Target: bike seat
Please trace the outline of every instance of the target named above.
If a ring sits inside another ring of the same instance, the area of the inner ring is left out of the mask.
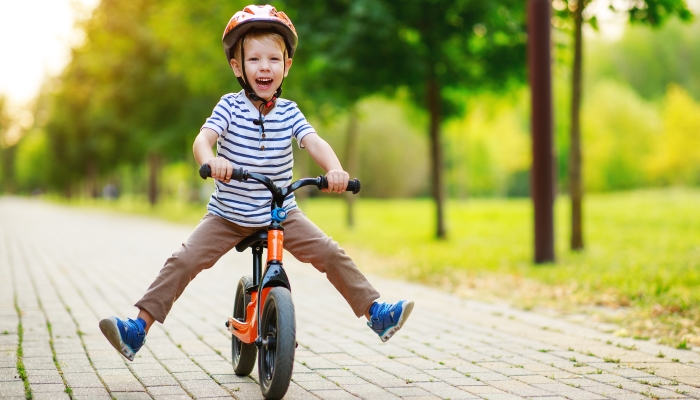
[[[261,241],[262,247],[267,247],[267,241],[268,233],[265,229],[261,231],[259,231],[244,239],[237,245],[235,247],[238,252],[244,252],[247,248],[252,247]]]

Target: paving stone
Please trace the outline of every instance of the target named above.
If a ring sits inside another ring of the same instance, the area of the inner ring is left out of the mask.
[[[573,400],[593,400],[604,399],[604,397],[595,393],[590,392],[577,388],[572,387],[562,383],[550,383],[546,384],[532,384],[536,387],[555,394],[558,394]]]
[[[363,376],[359,376],[364,380],[369,382],[372,384],[382,388],[393,387],[403,387],[411,382],[391,376]]]
[[[54,371],[50,374],[36,374],[31,371],[27,371],[27,377],[31,385],[40,384],[59,384],[63,385],[63,381],[61,377],[58,373]]]
[[[104,376],[102,378],[107,387],[110,392],[140,392],[145,390],[142,384],[132,376],[127,376],[123,377],[117,376]]]
[[[150,395],[144,391],[145,392],[128,392],[114,391],[110,393],[114,399],[119,400],[147,400],[152,399]]]
[[[32,391],[32,399],[41,400],[70,400],[70,396],[64,392],[36,392]]]
[[[18,382],[3,382],[0,386],[0,398],[7,398],[11,397],[20,396],[24,399],[25,393],[25,389],[24,384],[21,380]]]
[[[167,375],[163,376],[159,375],[160,376],[148,376],[144,377],[138,376],[138,379],[141,384],[145,386],[175,386],[179,385],[178,381],[171,375]]]
[[[224,384],[221,386],[232,393],[238,399],[259,399],[262,397],[260,388],[259,384],[255,383],[242,383]]]
[[[180,395],[189,396],[185,390],[181,386],[147,386],[145,390],[154,397],[170,397],[176,395]]]
[[[182,386],[185,390],[191,394],[196,398],[203,397],[209,397],[226,396],[229,394],[221,386],[212,380],[185,380],[180,382]]]
[[[497,388],[501,390],[512,394],[516,394],[529,397],[544,396],[551,395],[552,393],[543,389],[536,387],[514,380],[509,380],[507,381],[495,381],[488,383],[492,386]]]
[[[32,393],[65,393],[65,385],[62,383],[45,383],[43,384],[32,384],[31,389]]]
[[[372,385],[363,384],[361,385],[340,385],[343,389],[356,396],[360,398],[369,400],[372,399],[398,399],[401,398],[388,391],[382,388]]]
[[[200,370],[201,371],[189,372],[178,372],[172,373],[172,376],[181,381],[184,380],[209,380],[211,379],[210,375]]]
[[[104,387],[99,388],[72,388],[72,396],[74,400],[83,400],[81,399],[89,400],[94,399],[98,400],[99,399],[111,400],[112,398]]]
[[[366,384],[370,384],[363,379],[353,375],[354,376],[333,376],[327,377],[328,380],[336,384],[355,385]]]
[[[295,383],[301,387],[309,391],[324,390],[338,390],[338,385],[331,381],[321,378],[322,379],[306,380],[294,380]]]
[[[357,399],[357,397],[344,390],[315,390],[310,392],[321,399],[328,400],[346,400]]]
[[[500,381],[498,380],[506,381],[513,380],[509,377],[495,372],[478,372],[474,373],[471,373],[469,377],[479,381],[487,382],[492,381]]]
[[[458,399],[473,399],[478,397],[468,392],[461,390],[456,387],[450,385],[443,382],[418,382],[414,384],[414,385],[423,389],[428,392],[441,398]]]
[[[296,356],[295,360],[308,368],[313,370],[318,369],[330,369],[334,368],[341,369],[342,367],[322,357],[300,357]]]
[[[524,400],[525,398],[523,397],[507,393],[501,393],[497,394],[489,394],[486,398],[490,400]],[[550,399],[548,398],[544,398],[548,400]]]
[[[63,377],[66,381],[69,387],[74,388],[100,388],[104,386],[98,376],[93,372],[92,373],[88,372],[89,373],[64,373]]]
[[[419,387],[410,385],[406,387],[390,387],[386,388],[386,390],[400,397],[430,396],[431,394],[429,392]]]

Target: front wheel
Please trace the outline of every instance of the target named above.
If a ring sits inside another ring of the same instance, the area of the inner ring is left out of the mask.
[[[285,395],[291,379],[296,345],[295,332],[295,313],[290,291],[282,286],[271,289],[266,299],[263,311],[261,325],[261,334],[262,344],[259,351],[258,360],[258,368],[260,385],[263,396],[267,399],[272,400],[280,399]]]
[[[244,343],[232,334],[232,363],[235,374],[241,376],[246,376],[250,374],[254,368],[256,356],[256,349],[254,344],[248,344]],[[237,287],[233,312],[233,318],[243,322],[246,322],[246,307],[251,300],[251,296],[247,290],[253,286],[253,281],[251,276],[242,276]]]

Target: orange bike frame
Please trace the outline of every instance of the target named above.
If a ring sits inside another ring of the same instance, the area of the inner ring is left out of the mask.
[[[258,316],[260,311],[258,309],[258,290],[251,292],[251,299],[246,308],[246,322],[241,322],[230,316],[229,321],[228,330],[242,342],[248,344],[252,343],[257,339],[258,333]],[[283,230],[272,229],[268,231],[267,258],[267,268],[272,262],[281,264],[283,252]],[[259,304],[264,304],[267,296],[272,287],[265,287],[262,291]]]
[[[229,323],[228,330],[231,333],[244,343],[252,343],[257,339],[258,331],[258,318],[256,317],[258,314],[258,291],[251,292],[251,299],[246,308],[246,322],[241,322],[232,317],[228,317]],[[265,304],[265,300],[269,292],[273,288],[269,287],[263,289],[261,299],[261,304]]]

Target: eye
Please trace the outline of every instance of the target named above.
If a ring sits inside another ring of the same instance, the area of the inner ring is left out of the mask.
[[[256,57],[250,57],[246,60],[249,61],[258,61],[258,58]]]

